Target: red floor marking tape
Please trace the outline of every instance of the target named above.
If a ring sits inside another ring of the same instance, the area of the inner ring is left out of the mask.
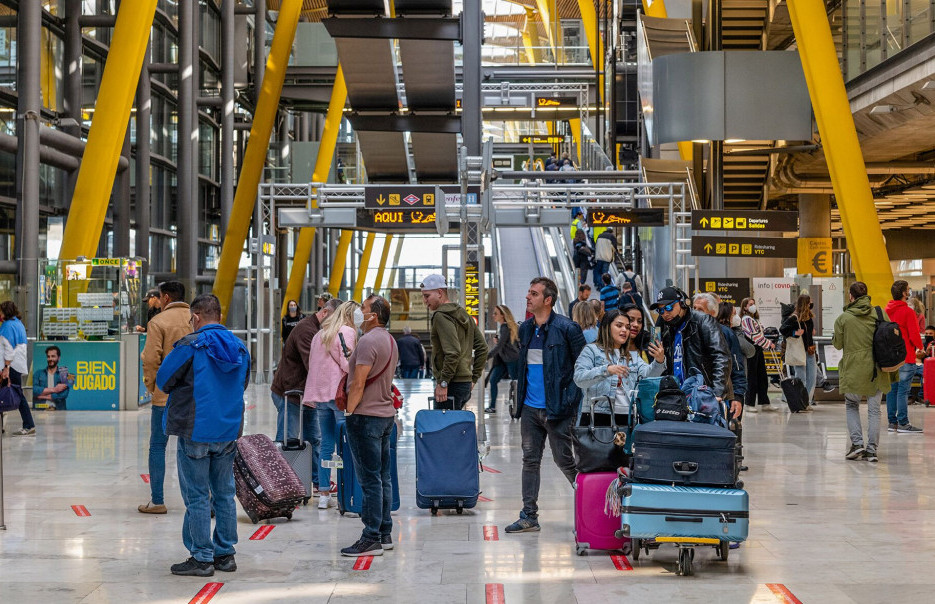
[[[361,571],[368,570],[371,566],[373,560],[373,556],[361,556],[357,558],[357,559],[353,567],[354,570]]]
[[[613,563],[617,570],[624,571],[629,571],[634,570],[625,555],[611,555],[611,559]]]
[[[224,583],[216,582],[207,583],[196,595],[188,604],[204,604],[210,601],[220,590]]]
[[[490,525],[486,525],[483,528],[484,541],[498,541],[498,527]]]
[[[80,517],[87,517],[91,515],[84,505],[72,505],[71,507],[75,514]]]
[[[802,604],[802,602],[789,591],[789,589],[782,584],[767,584],[766,587],[777,597],[778,601],[784,604]]]
[[[248,406],[245,409],[248,411],[252,410],[256,408],[256,405],[252,404]]]
[[[143,482],[148,484],[149,482],[150,484],[150,475],[148,474],[141,474],[140,476]]]
[[[492,502],[493,500],[489,498],[482,496],[478,496],[478,501],[483,502]]]
[[[505,604],[505,601],[503,584],[486,584],[485,590],[486,594],[486,604]]]
[[[262,540],[266,538],[272,531],[276,527],[273,525],[266,525],[259,528],[249,539],[252,540]]]
[[[482,470],[486,472],[495,474],[499,474],[502,473],[498,470],[485,466],[482,465]]]

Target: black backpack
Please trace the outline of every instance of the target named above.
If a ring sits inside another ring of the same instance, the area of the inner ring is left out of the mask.
[[[654,402],[654,420],[682,421],[687,421],[689,413],[689,407],[686,394],[682,391],[676,379],[672,376],[664,376],[660,382],[659,389]]]
[[[875,329],[873,337],[872,349],[875,366],[873,378],[876,379],[876,367],[886,373],[897,372],[905,363],[907,352],[905,342],[902,335],[900,326],[894,322],[886,320],[881,309],[878,305],[876,311]]]

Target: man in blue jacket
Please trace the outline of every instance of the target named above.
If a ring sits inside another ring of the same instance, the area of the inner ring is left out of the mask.
[[[582,393],[573,380],[575,362],[585,345],[585,339],[579,326],[566,317],[557,314],[552,310],[558,294],[556,284],[548,278],[538,277],[532,280],[526,297],[527,309],[533,316],[519,326],[519,349],[516,418],[520,419],[523,456],[522,487],[523,507],[519,519],[504,530],[508,533],[540,531],[537,502],[540,484],[540,469],[546,438],[548,438],[554,461],[569,481],[574,485],[576,470],[572,450],[571,428],[579,411]]]
[[[237,541],[237,525],[233,468],[236,440],[242,432],[244,404],[243,399],[250,368],[250,356],[243,342],[220,323],[221,309],[218,298],[208,293],[194,298],[190,308],[193,333],[177,341],[160,366],[156,378],[157,387],[169,395],[163,421],[166,435],[176,435],[178,439],[177,463],[180,487],[186,508],[182,533],[184,545],[192,555],[189,559],[171,567],[172,574],[203,577],[212,576],[215,570],[231,572],[236,570],[234,545]],[[216,516],[216,525],[212,541],[211,522],[212,506]]]
[[[69,391],[69,386],[66,367],[59,367],[61,352],[58,346],[53,345],[46,348],[47,367],[35,370],[33,376],[33,395],[34,401],[44,400],[48,404],[50,409],[66,410],[66,402]]]

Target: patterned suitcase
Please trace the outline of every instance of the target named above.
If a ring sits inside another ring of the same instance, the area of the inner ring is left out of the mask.
[[[291,390],[284,393],[287,406],[290,398],[296,400],[299,407],[299,438],[289,438],[289,417],[288,408],[284,414],[284,441],[275,443],[280,452],[302,481],[306,490],[306,495],[303,502],[306,505],[313,495],[313,482],[318,464],[317,456],[313,446],[309,441],[302,439],[301,433],[305,408],[301,403],[301,397],[304,391],[298,390]]]
[[[341,516],[348,513],[360,515],[362,507],[363,492],[354,470],[354,460],[347,442],[346,422],[340,422],[338,426],[338,436],[336,446],[336,452],[342,461],[342,467],[338,468],[336,473],[337,495],[337,506]],[[392,511],[398,510],[401,504],[400,500],[397,461],[397,449],[398,429],[395,422],[391,432],[390,447],[392,487],[393,497]]]
[[[252,522],[278,517],[285,517],[290,519],[295,508],[302,503],[305,497],[305,486],[271,440],[264,434],[243,435],[237,442],[237,450],[234,460],[234,472],[236,491],[239,501]]]
[[[630,538],[619,538],[614,536],[620,525],[619,518],[605,513],[606,492],[610,484],[617,476],[616,472],[587,473],[579,473],[576,478],[575,489],[575,525],[574,534],[577,555],[583,555],[588,549],[605,550],[628,550]]]
[[[749,523],[749,501],[747,492],[741,489],[726,489],[630,483],[622,488],[621,525],[623,535],[633,538],[680,537],[717,539],[721,541],[741,542],[747,539]]]

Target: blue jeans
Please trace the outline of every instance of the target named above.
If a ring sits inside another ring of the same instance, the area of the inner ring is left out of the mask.
[[[906,364],[899,368],[899,380],[893,384],[891,390],[886,396],[888,423],[893,424],[905,425],[909,423],[908,414],[908,397],[911,384],[915,374],[915,365]]]
[[[284,418],[285,398],[271,391],[271,397],[277,412],[276,432],[276,436],[275,440],[282,443],[284,430]]]
[[[236,448],[236,441],[209,443],[199,443],[183,437],[178,437],[177,462],[180,488],[186,508],[182,531],[183,544],[195,559],[202,562],[213,562],[214,558],[235,553],[234,545],[237,541],[237,524],[233,470],[233,461]],[[215,514],[215,528],[212,539],[211,526],[211,515],[212,507]]]
[[[413,368],[400,368],[400,377],[403,379],[417,379],[419,376],[419,367]]]
[[[153,504],[158,505],[164,504],[164,481],[166,469],[166,449],[168,438],[163,429],[163,419],[165,412],[165,406],[152,405],[149,448],[148,466],[150,478],[151,498]]]
[[[364,527],[361,537],[368,541],[379,541],[381,537],[390,535],[392,531],[391,511],[393,502],[391,470],[390,442],[394,418],[351,414],[346,416],[346,425],[348,440],[355,466],[355,472],[363,494],[361,517]]]
[[[602,275],[608,272],[609,262],[596,260],[593,270],[593,282],[596,289],[599,290],[603,286]]]
[[[809,397],[808,402],[811,403],[814,399],[814,394],[816,382],[817,367],[816,362],[816,355],[806,355],[806,365],[802,366],[791,366],[793,375],[802,380],[808,392]]]
[[[345,413],[337,408],[334,400],[316,403],[317,407],[317,415],[320,429],[321,441],[318,463],[318,483],[321,491],[330,491],[331,475],[331,468],[322,466],[320,461],[327,461],[331,459],[335,449],[339,425],[345,421]]]
[[[302,416],[301,439],[310,443],[313,453],[313,459],[312,482],[315,486],[319,485],[319,470],[322,435],[318,419],[317,409],[303,405]],[[298,404],[290,403],[286,405],[288,412],[288,438],[293,439],[299,438],[300,409]]]
[[[488,406],[492,409],[496,409],[496,404],[498,393],[498,382],[505,377],[509,378],[508,366],[501,362],[497,362],[492,368],[489,374],[489,378],[490,398]]]

